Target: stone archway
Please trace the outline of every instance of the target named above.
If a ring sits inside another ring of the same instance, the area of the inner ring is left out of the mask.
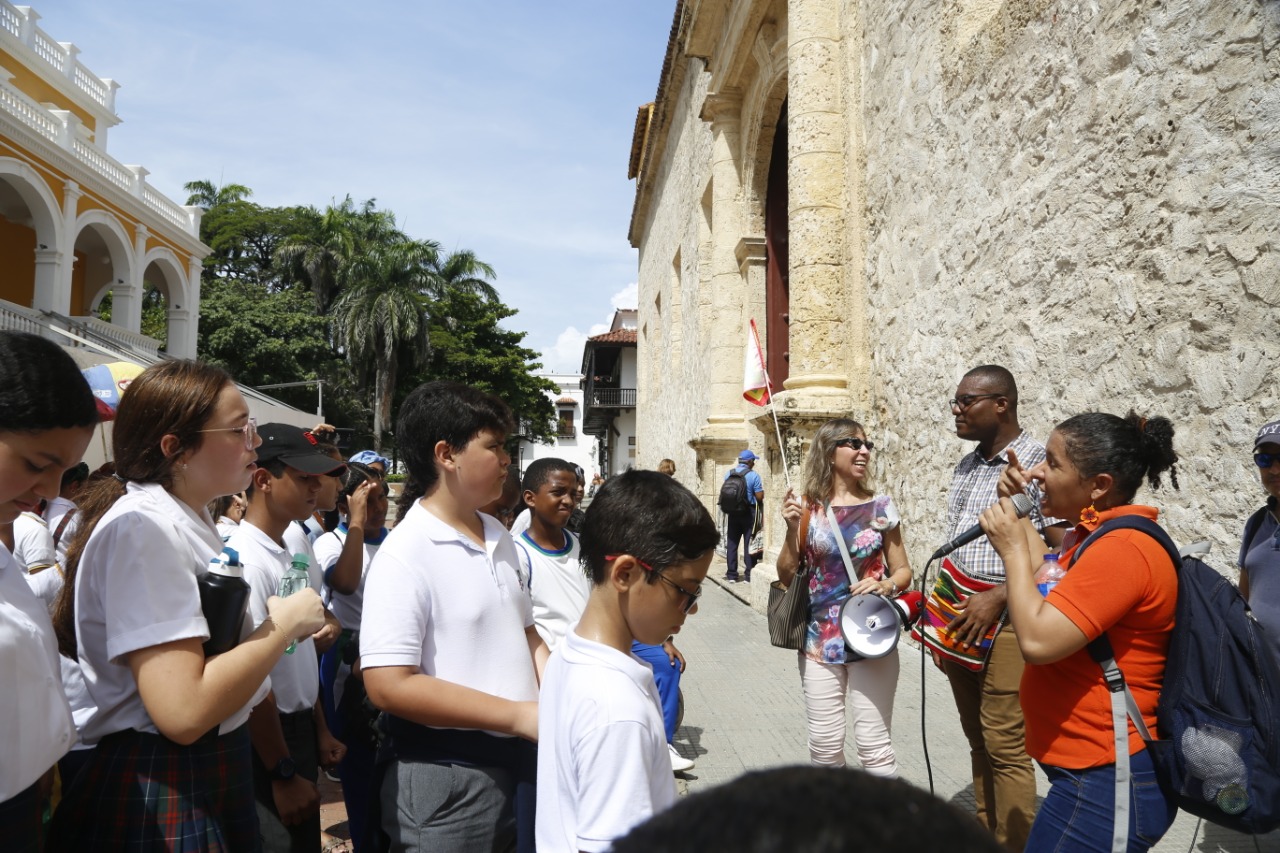
[[[140,298],[134,276],[135,259],[131,241],[120,221],[106,210],[85,211],[76,221],[73,251],[77,257],[72,279],[71,315],[95,314],[106,294],[112,293],[112,323],[132,331],[139,331]]]
[[[187,273],[177,255],[170,248],[158,247],[148,251],[142,261],[143,300],[145,312],[148,299],[154,300],[156,294],[163,298],[166,306],[166,335],[163,348],[171,355],[182,358],[193,358],[196,353],[196,328],[195,319],[198,309],[198,291],[193,289]]]
[[[60,253],[65,238],[60,205],[48,185],[30,165],[12,158],[0,158],[0,245],[10,266],[6,273],[6,284],[0,290],[0,296],[24,307],[66,312],[67,297],[59,287]]]

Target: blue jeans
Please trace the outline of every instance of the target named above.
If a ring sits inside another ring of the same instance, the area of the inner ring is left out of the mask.
[[[1027,853],[1050,851],[1059,853],[1104,853],[1111,849],[1115,799],[1115,764],[1081,770],[1072,770],[1041,764],[1052,785],[1032,826],[1026,849]],[[1142,853],[1158,842],[1172,824],[1178,808],[1164,795],[1157,782],[1149,753],[1144,749],[1131,756],[1130,821],[1128,840],[1128,853]]]
[[[669,658],[662,645],[648,645],[633,641],[632,653],[652,666],[662,709],[666,739],[669,744],[673,742],[679,705],[679,688],[681,673],[678,665],[672,665]]]

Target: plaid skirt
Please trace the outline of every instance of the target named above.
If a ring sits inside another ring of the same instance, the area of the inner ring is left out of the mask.
[[[128,730],[102,738],[91,761],[78,775],[53,816],[45,853],[95,851],[164,851],[168,853],[238,853],[262,849],[254,799],[250,741],[247,724],[225,735],[204,738],[190,746],[181,746],[159,735]]]

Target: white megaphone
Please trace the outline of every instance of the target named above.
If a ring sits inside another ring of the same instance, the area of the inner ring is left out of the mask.
[[[891,653],[898,644],[902,631],[913,625],[923,612],[923,596],[919,591],[911,590],[893,599],[872,593],[851,596],[841,608],[839,625],[847,647],[858,657],[868,659],[881,658]]]

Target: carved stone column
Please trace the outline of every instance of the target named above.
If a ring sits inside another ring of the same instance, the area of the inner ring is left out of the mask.
[[[790,375],[782,404],[797,414],[847,411],[850,404],[849,384],[853,347],[850,336],[862,337],[861,321],[849,322],[862,309],[848,293],[850,280],[861,280],[861,248],[849,249],[851,243],[860,245],[861,213],[845,202],[850,174],[850,153],[845,151],[846,111],[839,0],[791,0],[788,18],[788,171],[789,199]]]

